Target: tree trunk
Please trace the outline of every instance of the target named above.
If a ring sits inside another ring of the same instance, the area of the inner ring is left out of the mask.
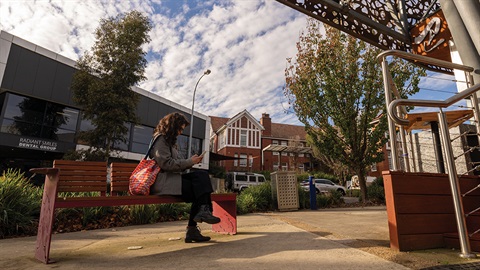
[[[363,170],[359,170],[357,173],[358,178],[359,182],[359,184],[361,192],[361,196],[363,204],[365,204],[366,203],[368,198],[367,191],[366,181],[365,177],[365,173]]]

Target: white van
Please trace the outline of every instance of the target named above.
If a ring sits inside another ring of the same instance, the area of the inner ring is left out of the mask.
[[[226,176],[225,185],[226,189],[230,191],[235,191],[240,192],[249,187],[250,186],[258,185],[263,183],[266,181],[264,175],[256,173],[242,172],[229,172]]]

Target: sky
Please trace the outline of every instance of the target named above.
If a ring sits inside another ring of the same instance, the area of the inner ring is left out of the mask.
[[[191,109],[194,87],[206,69],[211,69],[211,74],[204,76],[198,84],[195,94],[195,111],[211,116],[232,117],[245,109],[259,120],[263,113],[268,113],[275,123],[301,125],[283,93],[287,58],[295,57],[297,39],[306,26],[307,16],[273,0],[218,0],[214,1],[158,0],[0,0],[0,29],[74,60],[78,60],[84,52],[91,49],[95,40],[93,34],[101,19],[116,16],[121,13],[137,10],[147,15],[153,23],[153,28],[150,33],[151,42],[145,46],[147,57],[146,80],[140,83],[139,87]],[[437,74],[431,74],[421,82],[422,92],[411,98],[443,100],[454,94],[452,76]]]

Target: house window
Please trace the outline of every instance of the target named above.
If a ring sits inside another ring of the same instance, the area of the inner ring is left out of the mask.
[[[304,154],[302,153],[300,153],[299,152],[298,157],[304,157]]]
[[[245,154],[241,154],[240,157],[240,167],[247,167],[247,155]]]
[[[247,131],[245,130],[241,130],[240,133],[240,146],[247,146]]]
[[[225,140],[226,140],[225,136],[225,132],[226,131],[222,132],[219,134],[218,145],[218,150],[223,149],[221,148],[225,147]]]
[[[391,154],[391,152],[388,152],[388,158],[389,170],[392,170],[393,168]]]
[[[279,154],[279,152],[275,151],[273,151],[273,155],[276,156],[280,155]]]
[[[287,171],[288,169],[288,164],[286,163],[282,163],[282,171]]]
[[[371,170],[372,172],[376,172],[377,170],[377,164],[375,163],[371,165]]]
[[[237,157],[238,159],[238,154],[235,153],[234,156],[235,157],[234,162],[234,167],[237,167],[238,165],[238,161]]]
[[[278,145],[278,141],[276,140],[272,140],[272,145]]]
[[[283,146],[287,146],[287,141],[281,141],[281,145]]]
[[[278,171],[279,169],[279,163],[278,162],[274,162],[273,165],[273,169],[274,171]]]
[[[287,156],[287,152],[282,152],[282,156]]]
[[[304,171],[304,165],[302,164],[298,166],[299,172],[303,173]]]

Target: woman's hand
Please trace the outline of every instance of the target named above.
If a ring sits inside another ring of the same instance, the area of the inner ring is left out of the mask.
[[[194,164],[197,164],[201,162],[203,158],[203,156],[201,156],[195,155],[191,157],[192,160]]]

